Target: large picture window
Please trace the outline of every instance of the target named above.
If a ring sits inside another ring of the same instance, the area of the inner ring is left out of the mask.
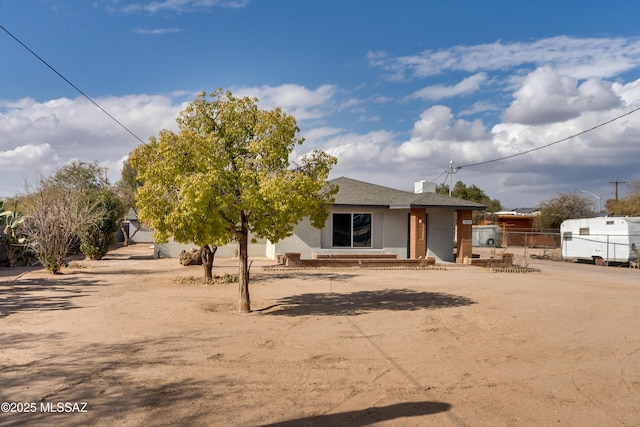
[[[365,213],[333,213],[333,247],[372,247],[371,230],[371,214]]]

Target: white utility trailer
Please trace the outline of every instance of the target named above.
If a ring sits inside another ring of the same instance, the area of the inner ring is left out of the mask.
[[[637,262],[640,243],[640,217],[599,217],[595,218],[573,219],[565,220],[561,225],[562,255],[564,259],[593,262],[600,265],[621,264]]]

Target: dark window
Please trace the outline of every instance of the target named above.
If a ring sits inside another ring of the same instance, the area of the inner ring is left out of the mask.
[[[351,247],[351,214],[333,214],[333,246],[338,247]]]
[[[333,213],[333,247],[372,247],[371,232],[371,214],[361,213]]]
[[[371,214],[353,214],[353,247],[371,247]]]

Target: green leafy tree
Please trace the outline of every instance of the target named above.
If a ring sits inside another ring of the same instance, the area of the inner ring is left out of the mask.
[[[56,171],[54,175],[48,179],[49,183],[53,186],[57,186],[65,189],[76,190],[98,190],[108,186],[108,182],[106,178],[106,168],[99,166],[97,162],[91,163],[76,160]]]
[[[100,215],[96,221],[80,231],[79,235],[81,244],[80,249],[83,254],[94,260],[100,260],[105,256],[114,240],[114,236],[119,227],[121,219],[124,213],[124,208],[121,201],[115,192],[110,189],[105,187],[98,190],[91,190],[86,193],[86,203],[94,208]]]
[[[454,186],[451,192],[451,197],[476,202],[487,206],[486,211],[474,211],[473,216],[474,223],[476,223],[482,219],[492,219],[495,212],[501,211],[503,207],[501,203],[498,199],[492,199],[481,189],[475,185],[468,186],[461,181],[457,181]],[[449,186],[446,184],[436,185],[436,193],[449,196]]]
[[[248,238],[267,238],[274,242],[292,234],[294,225],[305,217],[309,217],[313,225],[319,228],[324,225],[337,188],[326,186],[325,181],[336,159],[320,151],[315,151],[303,158],[300,164],[291,164],[290,155],[295,147],[303,142],[295,119],[278,108],[267,110],[258,109],[256,98],[238,98],[219,89],[211,94],[200,93],[177,118],[179,133],[163,129],[157,138],[152,137],[149,143],[138,146],[131,154],[130,163],[138,172],[138,179],[144,184],[138,189],[136,198],[141,218],[149,222],[154,229],[156,242],[166,241],[171,237],[182,243],[191,242],[204,247],[237,241],[239,257],[239,312],[250,312],[248,254]]]
[[[475,185],[468,186],[461,181],[457,181],[454,186],[451,192],[452,197],[475,202],[483,204],[487,206],[487,212],[496,212],[504,209],[498,199],[492,199],[481,189]],[[449,195],[449,186],[446,184],[436,185],[436,194]]]
[[[540,229],[548,229],[559,230],[561,224],[564,220],[571,219],[587,218],[595,216],[590,201],[576,193],[559,193],[556,197],[543,201],[537,206],[540,213],[534,220],[534,227]]]

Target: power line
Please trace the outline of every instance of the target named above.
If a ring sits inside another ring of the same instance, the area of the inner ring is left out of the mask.
[[[54,68],[46,61],[38,55],[4,27],[0,24],[0,28],[18,43],[25,49],[56,74],[79,93],[93,104],[132,136],[140,142],[144,144],[144,141],[118,120],[95,101]]]
[[[632,114],[640,110],[640,106],[628,112],[613,118],[605,122],[599,124],[590,128],[564,138],[550,143],[542,146],[531,149],[518,153],[503,157],[481,162],[458,166],[458,170],[459,169],[477,166],[500,161],[512,158],[526,154],[549,147],[574,138],[578,136],[582,135],[609,124],[622,118]]]
[[[435,179],[430,180],[430,182],[436,182],[439,178],[448,173],[448,170],[445,170],[445,171],[441,173],[441,174],[434,178]],[[446,178],[445,176],[445,180],[446,182]]]

